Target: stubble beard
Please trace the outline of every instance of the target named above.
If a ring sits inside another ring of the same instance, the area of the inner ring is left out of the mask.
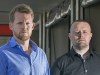
[[[27,36],[23,35],[20,33],[19,34],[15,33],[14,34],[16,37],[17,38],[20,40],[25,41],[29,39],[32,33],[30,35],[28,34]]]

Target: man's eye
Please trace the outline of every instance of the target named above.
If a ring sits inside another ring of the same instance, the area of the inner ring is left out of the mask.
[[[21,25],[22,25],[22,22],[20,22],[16,24]]]
[[[75,32],[75,34],[79,34],[81,32]]]
[[[29,22],[25,24],[31,24]]]
[[[31,23],[26,23],[27,26],[31,25],[29,24]]]
[[[85,30],[83,33],[87,33]]]

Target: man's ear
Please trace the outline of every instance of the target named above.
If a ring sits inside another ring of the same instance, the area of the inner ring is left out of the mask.
[[[10,21],[9,26],[10,30],[13,30],[12,24],[13,25]]]
[[[71,41],[72,38],[72,34],[70,33],[69,32],[68,36]]]
[[[93,33],[91,33],[90,36],[91,39],[93,34]]]
[[[68,35],[69,39],[71,36],[70,32]]]
[[[35,23],[33,21],[32,29],[34,30],[35,27]]]

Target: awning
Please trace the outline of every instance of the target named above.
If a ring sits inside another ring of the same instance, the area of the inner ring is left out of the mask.
[[[85,7],[89,6],[98,2],[100,2],[100,0],[82,0],[81,6],[82,5],[84,7]]]
[[[70,3],[71,3],[70,0],[64,0],[63,2],[54,8],[49,12],[49,15],[46,23],[46,27],[53,25],[53,24],[59,20],[65,15],[67,15],[70,11],[71,10]]]

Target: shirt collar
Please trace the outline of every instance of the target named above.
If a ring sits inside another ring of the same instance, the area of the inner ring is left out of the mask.
[[[30,44],[32,45],[32,49],[35,51],[36,51],[38,47],[36,43],[34,41],[30,40]]]
[[[17,41],[16,41],[14,37],[12,37],[10,41],[10,43],[11,47],[20,46]],[[31,40],[29,42],[31,45],[33,50],[36,51],[37,47],[38,47],[36,43]]]
[[[81,56],[79,54],[75,52],[74,48],[72,47],[70,51],[69,51],[72,57],[73,55],[73,57],[76,56]],[[91,55],[89,56],[93,56],[94,54],[94,53],[91,47],[89,49],[89,53],[86,53]]]
[[[11,48],[12,47],[14,47],[18,45],[18,44],[14,37],[12,37],[10,41]]]

